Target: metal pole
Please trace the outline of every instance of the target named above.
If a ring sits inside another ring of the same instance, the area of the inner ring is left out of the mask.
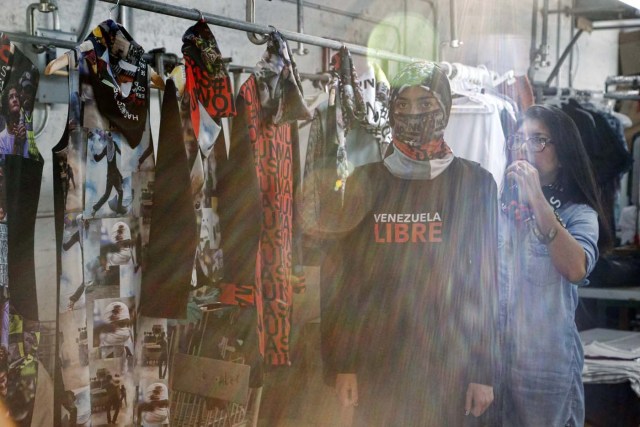
[[[532,11],[531,35],[530,54],[530,64],[528,74],[529,79],[533,82],[534,80],[536,58],[537,56],[537,22],[538,4],[538,0],[533,0]]]
[[[63,48],[72,49],[76,47],[78,43],[73,41],[69,41],[52,38],[38,36],[34,36],[22,33],[5,32],[0,29],[0,33],[5,34],[10,40],[24,43],[28,43],[36,45],[45,46],[50,46]]]
[[[130,35],[134,36],[134,22],[132,14],[132,11],[128,8],[124,6],[118,6],[118,14],[119,22],[126,28]]]
[[[559,71],[562,64],[571,51],[574,45],[577,41],[580,36],[584,31],[580,28],[575,34],[570,42],[565,49],[558,62],[554,67],[547,79],[545,84],[549,85]]]
[[[339,49],[345,45],[352,53],[371,56],[372,57],[400,62],[409,62],[424,61],[425,59],[396,54],[388,51],[373,49],[358,45],[345,43],[316,36],[308,35],[286,30],[279,30],[282,35],[289,41],[299,41],[311,45],[328,47],[335,50]],[[200,13],[194,9],[170,5],[152,0],[120,0],[120,4],[132,8],[195,21],[200,19]],[[266,25],[257,24],[224,17],[207,13],[203,13],[203,18],[210,24],[248,32],[267,34],[273,29]],[[100,0],[104,2],[115,4],[119,0]]]
[[[569,56],[568,79],[568,87],[573,89],[573,74],[572,76],[573,69],[573,65],[574,53],[572,48]],[[569,33],[572,40],[575,33],[575,17],[571,16],[569,28]],[[571,5],[572,3],[572,9],[575,9],[576,0],[572,0]]]
[[[548,20],[549,0],[543,0],[543,8],[542,12],[543,20],[542,18],[541,40],[541,44],[539,49],[540,57],[540,63],[543,67],[548,65],[548,60],[547,60],[549,52],[548,35]]]
[[[297,31],[300,33],[304,33],[304,22],[303,7],[302,0],[297,0]],[[298,55],[303,56],[308,53],[308,49],[305,48],[303,42],[298,42],[298,48],[294,52]]]
[[[602,30],[619,29],[636,28],[640,27],[640,23],[637,23],[633,24],[626,24],[614,25],[600,26],[596,26],[592,27],[592,30]]]
[[[615,7],[593,8],[574,8],[576,7],[568,8],[560,8],[548,10],[548,14],[556,14],[578,15],[582,15],[596,13],[622,13],[627,12],[630,10],[621,7],[617,8]]]
[[[556,52],[555,59],[556,63],[559,62],[560,50],[561,27],[561,18],[562,18],[560,14],[557,14],[557,18],[556,41]],[[560,75],[559,72],[556,78],[556,86],[560,88]],[[557,0],[558,9],[559,7],[560,9],[562,0]]]
[[[449,45],[453,48],[457,48],[461,46],[462,42],[458,39],[457,35],[456,18],[455,20],[456,5],[455,0],[450,0],[450,31],[451,39]]]

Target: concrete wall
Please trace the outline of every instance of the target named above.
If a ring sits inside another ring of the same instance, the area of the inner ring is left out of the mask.
[[[394,51],[428,59],[439,59],[471,65],[484,64],[500,73],[512,68],[520,75],[527,71],[531,33],[532,0],[457,0],[455,13],[458,38],[464,42],[461,48],[450,48],[447,43],[450,39],[450,0],[436,0],[437,21],[428,0],[308,0],[315,3],[384,22],[378,25],[367,20],[349,18],[311,8],[304,8],[306,33]],[[42,319],[55,318],[55,263],[52,213],[53,207],[50,152],[61,136],[66,117],[66,104],[52,104],[48,124],[38,143],[46,161],[40,205],[37,235],[38,296]],[[583,35],[577,46],[573,69],[574,87],[582,89],[603,89],[605,76],[617,73],[617,30]],[[133,24],[129,31],[146,50],[164,46],[168,52],[180,53],[182,33],[192,23],[186,20],[133,10]],[[242,31],[212,26],[223,55],[232,57],[235,64],[253,66],[259,59],[265,47],[252,45]],[[296,30],[296,5],[285,0],[256,0],[256,22],[263,24],[271,24],[281,29]],[[169,3],[240,20],[245,18],[245,2],[241,0],[174,0]],[[26,7],[35,0],[9,0],[12,6],[0,9],[0,30],[16,32],[26,31]],[[58,0],[62,31],[75,31],[79,25],[86,1],[82,0]],[[296,57],[299,71],[311,73],[322,70],[321,48],[307,45],[309,55]],[[560,19],[560,50],[564,49],[570,37],[570,19],[562,15]],[[554,64],[556,56],[556,16],[549,21],[550,61]],[[96,6],[92,26],[109,17],[110,4],[99,2]],[[52,28],[52,21],[49,15],[37,13],[37,27]],[[152,105],[153,126],[157,135],[158,105],[156,101]],[[566,64],[560,74],[560,86],[566,86],[569,70]],[[546,67],[536,73],[536,80],[545,79],[552,67]],[[44,118],[44,107],[39,106],[35,122]],[[570,0],[561,0],[552,7],[570,5]],[[312,95],[315,89],[308,86],[306,93]],[[398,67],[390,63],[392,72]]]

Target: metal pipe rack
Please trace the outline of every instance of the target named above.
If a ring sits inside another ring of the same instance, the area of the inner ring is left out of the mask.
[[[273,27],[268,25],[247,22],[209,13],[201,12],[196,9],[172,5],[152,0],[100,0],[100,1],[154,13],[196,21],[202,17],[209,24],[253,33],[268,34],[273,31]],[[345,43],[334,40],[287,30],[279,30],[282,35],[289,41],[299,42],[316,46],[326,47],[337,50],[344,46],[348,48],[352,54],[366,55],[371,57],[405,63],[426,60],[422,58],[412,57],[378,49],[374,49],[355,44]]]

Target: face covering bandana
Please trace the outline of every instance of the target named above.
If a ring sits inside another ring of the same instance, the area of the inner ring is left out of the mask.
[[[517,185],[512,180],[505,180],[505,185],[501,194],[500,205],[502,212],[513,221],[520,223],[527,222],[533,218],[533,212],[529,205],[521,202]],[[567,202],[565,193],[561,185],[554,183],[555,184],[546,185],[542,187],[543,194],[548,202],[556,212]]]
[[[198,138],[200,126],[200,108],[198,104],[202,105],[211,118],[231,117],[236,115],[233,93],[231,87],[231,82],[224,64],[222,55],[218,47],[215,37],[205,22],[199,21],[185,32],[182,39],[183,43],[182,50],[185,61],[185,91],[189,95],[191,119],[196,139]]]
[[[447,124],[451,105],[451,94],[448,79],[444,73],[436,64],[428,62],[417,62],[407,66],[396,76],[391,85],[392,89],[390,102],[391,110],[393,144],[396,151],[385,159],[385,166],[396,176],[414,179],[433,179],[443,172],[453,159],[453,153],[443,139],[444,130]],[[393,111],[396,100],[405,89],[416,86],[422,88],[436,99],[438,106],[437,110],[416,114],[398,113]],[[411,173],[403,170],[408,161],[413,165]],[[420,167],[418,162],[430,163]],[[405,158],[393,158],[400,156]]]
[[[424,161],[434,159],[441,159],[452,154],[451,149],[447,146],[442,137],[442,127],[443,115],[441,111],[416,114],[394,114],[394,147],[413,160]]]
[[[274,31],[268,35],[267,49],[258,63],[255,74],[258,84],[258,93],[264,116],[275,124],[279,124],[301,120],[311,120],[312,115],[308,108],[304,99],[302,87],[297,68],[289,47],[283,36],[278,31]]]
[[[80,53],[87,63],[81,66],[81,73],[83,77],[88,76],[94,91],[98,109],[125,137],[129,145],[134,148],[139,144],[145,129],[147,117],[149,87],[146,61],[142,57],[144,49],[136,43],[124,28],[111,20],[106,20],[94,29],[86,39],[92,43],[93,49]],[[130,91],[125,95],[124,84],[131,85]]]

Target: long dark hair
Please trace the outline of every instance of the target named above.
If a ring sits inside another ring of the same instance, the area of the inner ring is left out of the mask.
[[[591,162],[583,145],[578,128],[572,119],[560,109],[553,106],[533,105],[526,111],[522,120],[531,119],[538,120],[544,124],[549,131],[559,162],[561,166],[558,173],[558,182],[564,190],[568,200],[574,203],[586,204],[595,210],[598,215],[599,231],[598,247],[602,252],[610,249],[612,245],[612,237],[608,226],[609,221],[602,208],[599,188],[596,183]],[[518,128],[522,125],[520,121]]]

